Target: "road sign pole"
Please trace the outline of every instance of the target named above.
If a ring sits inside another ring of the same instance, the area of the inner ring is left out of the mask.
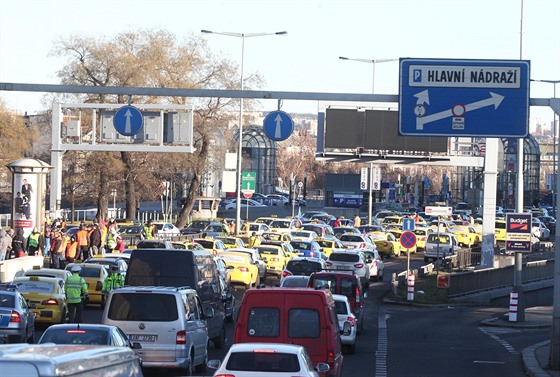
[[[370,175],[369,184],[368,207],[368,226],[372,226],[372,200],[373,180],[373,163],[370,163],[370,167],[369,172]]]
[[[410,249],[407,249],[407,270],[406,277],[408,280],[408,278],[410,271]]]

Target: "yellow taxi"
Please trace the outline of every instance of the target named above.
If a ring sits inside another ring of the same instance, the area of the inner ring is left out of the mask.
[[[95,304],[99,305],[103,308],[105,306],[106,298],[102,293],[103,284],[108,274],[107,268],[103,264],[83,263],[79,264],[71,263],[66,266],[66,270],[70,271],[73,265],[78,265],[81,267],[80,276],[86,281],[88,288],[89,300],[88,304]]]
[[[68,310],[66,300],[64,288],[64,279],[53,277],[31,276],[24,277],[18,277],[13,280],[12,284],[16,285],[17,289],[28,302],[30,310],[35,314],[35,322],[55,324],[56,323],[62,323],[66,322]]]
[[[202,246],[205,250],[209,252],[214,256],[218,254],[219,252],[227,250],[226,249],[226,247],[222,240],[217,239],[207,238],[202,239],[198,238],[199,239],[195,239],[192,241]]]
[[[222,241],[226,249],[231,248],[245,248],[245,245],[242,239],[238,237],[232,237],[220,236],[214,238]]]
[[[402,217],[400,216],[386,216],[381,220],[382,225],[387,225],[392,224],[401,225],[402,223]]]
[[[222,251],[217,254],[226,262],[226,265],[234,267],[231,271],[231,284],[243,284],[247,290],[252,286],[257,286],[260,282],[258,267],[254,263],[249,253],[226,251]]]
[[[282,273],[289,259],[280,245],[265,244],[261,244],[254,247],[259,253],[262,259],[265,261],[266,265],[267,275],[275,275],[279,280],[282,276]]]
[[[479,236],[474,228],[470,226],[466,225],[457,225],[451,228],[451,232],[456,235],[457,240],[460,246],[470,247],[474,246],[478,246],[480,242]]]
[[[67,277],[71,276],[71,272],[67,270],[56,269],[52,268],[44,268],[40,266],[36,265],[33,268],[26,271],[24,273],[22,276],[37,276],[57,278],[61,279],[65,281]]]
[[[378,252],[381,255],[388,257],[396,256],[396,257],[400,256],[400,251],[401,247],[400,242],[395,236],[394,234],[388,232],[386,233],[379,233],[369,234],[370,237],[375,244]]]
[[[426,241],[428,237],[429,234],[432,233],[432,229],[426,227],[422,228],[416,227],[414,231],[416,235],[417,239],[417,244],[416,242],[417,249],[420,249],[425,250],[426,245]]]
[[[314,241],[318,243],[322,251],[328,258],[333,250],[334,249],[340,249],[344,248],[344,245],[337,238],[333,237],[331,238],[316,238]]]
[[[267,232],[264,232],[261,236],[265,242],[283,242],[288,243],[292,241],[292,236],[288,233]]]
[[[506,221],[504,220],[495,220],[495,241],[498,242],[505,242],[506,236]]]

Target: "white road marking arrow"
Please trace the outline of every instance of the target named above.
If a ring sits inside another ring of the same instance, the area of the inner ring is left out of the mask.
[[[474,102],[470,104],[465,105],[465,112],[476,110],[485,107],[493,105],[495,109],[497,109],[505,97],[501,95],[491,92],[489,92],[491,97],[480,101]],[[428,123],[447,118],[453,116],[452,109],[448,109],[441,112],[429,115],[422,117],[417,117],[416,128],[418,130],[423,130],[424,125]],[[414,96],[416,96],[420,99],[419,95],[428,91],[426,90]],[[427,92],[425,95],[427,99]]]
[[[275,129],[275,133],[274,135],[275,139],[280,139],[281,137],[281,128],[282,118],[279,113],[275,118],[276,125]]]
[[[132,117],[132,114],[129,109],[128,109],[125,114],[126,121],[125,122],[125,134],[130,134],[131,132],[131,122],[130,118]]]

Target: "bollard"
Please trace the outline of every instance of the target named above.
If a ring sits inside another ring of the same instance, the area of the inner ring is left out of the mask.
[[[518,306],[518,292],[512,291],[510,294],[509,318],[510,323],[511,322],[517,322]]]
[[[413,301],[414,299],[414,289],[415,279],[415,275],[411,274],[410,274],[407,279],[408,286],[407,295],[407,300],[409,301]]]

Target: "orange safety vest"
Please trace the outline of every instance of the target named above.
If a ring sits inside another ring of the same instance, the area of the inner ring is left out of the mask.
[[[77,250],[78,242],[71,242],[67,244],[66,249],[66,257],[69,258],[75,258]]]
[[[61,254],[66,251],[67,240],[66,236],[59,236],[58,235],[57,240],[60,239],[61,241],[60,245],[58,249],[57,251],[56,249],[57,254]]]
[[[88,235],[87,230],[79,230],[76,234],[77,241],[79,246],[88,246]]]

